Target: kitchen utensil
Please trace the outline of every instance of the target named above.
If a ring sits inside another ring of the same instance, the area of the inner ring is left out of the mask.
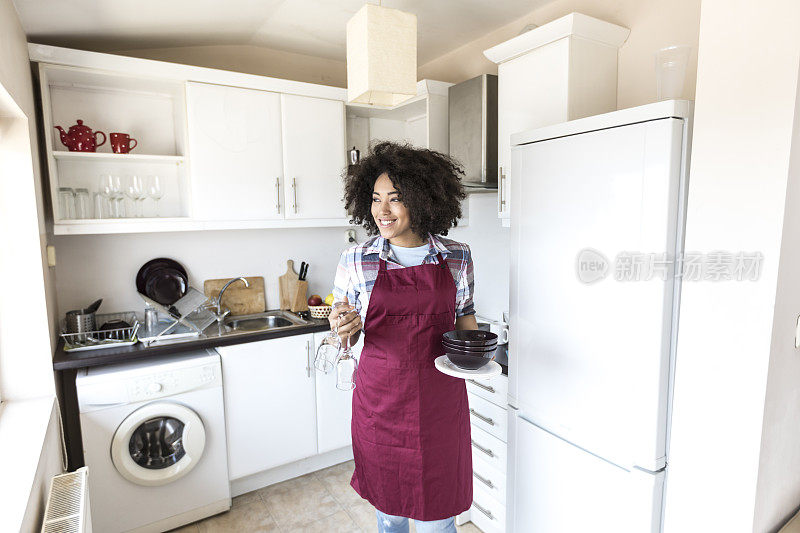
[[[491,332],[482,330],[454,330],[443,333],[443,338],[454,343],[455,344],[469,346],[480,346],[485,345],[489,342],[492,341],[496,342],[497,335]]]
[[[151,270],[148,275],[145,287],[145,294],[153,300],[163,305],[170,306],[186,294],[187,288],[186,280],[178,270],[170,267],[164,267]]]
[[[336,365],[337,381],[336,385],[337,389],[346,391],[353,390],[355,386],[356,375],[358,363],[351,349],[349,336],[343,342],[343,348],[340,352],[336,360]]]
[[[158,314],[157,310],[152,307],[147,305],[145,309],[144,318],[145,325],[145,329],[150,332],[154,331],[156,329],[158,322]]]
[[[245,287],[243,283],[237,283],[230,286],[223,295],[221,305],[230,309],[230,316],[236,316],[254,314],[266,311],[265,288],[264,277],[246,277],[249,286]],[[215,279],[205,280],[203,288],[204,294],[209,298],[216,297],[224,286],[231,278]]]
[[[78,119],[76,125],[71,126],[66,133],[61,126],[54,126],[60,133],[60,139],[63,145],[67,147],[69,151],[90,152],[95,152],[97,148],[106,142],[106,135],[101,131],[93,132],[91,128],[83,124],[83,120]],[[103,140],[97,143],[97,135],[103,135]]]
[[[294,289],[294,294],[291,303],[290,310],[293,312],[305,311],[309,309],[307,302],[308,282],[304,281],[296,280],[293,285]]]
[[[141,203],[146,196],[142,180],[138,175],[126,176],[124,189],[124,193],[133,202],[133,208],[131,216],[136,217],[143,217],[143,211]]]
[[[493,353],[488,356],[479,356],[447,352],[446,357],[452,364],[461,369],[474,370],[483,366],[493,360]]]
[[[488,379],[502,374],[502,366],[495,361],[489,361],[485,364],[477,369],[471,370],[459,368],[449,361],[445,354],[436,358],[434,362],[435,366],[440,372],[453,377],[464,379],[476,379],[474,378]]]
[[[65,330],[67,333],[76,334],[71,340],[75,343],[85,343],[90,337],[87,332],[94,332],[96,328],[96,321],[95,314],[103,299],[98,299],[85,309],[67,311],[65,319]]]
[[[159,211],[158,206],[159,200],[163,197],[164,193],[160,177],[157,175],[150,175],[147,179],[146,191],[148,196],[154,201],[154,216],[159,217]]]
[[[99,308],[102,303],[103,299],[99,299],[95,301],[82,311],[85,313],[95,313]]]
[[[177,270],[188,284],[188,277],[185,268],[175,260],[167,258],[157,258],[149,261],[142,266],[137,273],[135,280],[137,291],[142,294],[146,294],[146,286],[147,278],[150,272],[158,268],[171,268]]]
[[[138,342],[136,336],[139,326],[135,313],[131,312],[92,315],[95,319],[95,323],[103,324],[100,329],[94,329],[78,333],[70,333],[68,329],[68,318],[63,323],[61,336],[64,340],[64,351],[80,351],[104,348],[112,345],[116,347],[131,345]]]
[[[92,209],[89,192],[87,188],[77,188],[75,191],[75,218],[80,219],[85,219],[92,218]]]
[[[317,350],[315,357],[314,365],[317,370],[327,373],[334,368],[341,346],[341,341],[338,332],[338,322],[335,329],[330,331],[323,340]],[[333,308],[343,307],[352,308],[345,302],[334,302],[333,306],[328,306],[328,315]],[[314,307],[322,307],[320,306],[311,306],[312,312]]]
[[[292,305],[292,298],[294,298],[295,288],[294,283],[300,278],[294,271],[294,262],[289,258],[286,262],[286,273],[278,277],[278,289],[280,293],[280,303],[281,309],[291,309]]]
[[[301,281],[305,281],[307,275],[309,264],[305,262],[301,262],[301,265],[299,273],[299,280]]]
[[[97,336],[98,340],[124,340],[124,331],[132,325],[122,319],[113,319],[106,322],[99,328],[99,332]]]
[[[137,146],[138,142],[135,138],[132,138],[126,133],[113,132],[109,134],[110,144],[113,152],[119,154],[127,154]]]
[[[68,187],[59,187],[58,191],[59,213],[59,217],[62,219],[72,219],[76,218],[76,211],[75,194],[73,189]]]
[[[360,159],[360,154],[359,150],[357,150],[355,146],[348,152],[350,164],[354,165],[358,163]]]

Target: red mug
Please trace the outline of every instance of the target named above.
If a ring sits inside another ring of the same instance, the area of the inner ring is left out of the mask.
[[[119,154],[124,154],[128,153],[136,147],[138,143],[136,139],[132,138],[127,133],[110,133],[110,144],[113,152]]]

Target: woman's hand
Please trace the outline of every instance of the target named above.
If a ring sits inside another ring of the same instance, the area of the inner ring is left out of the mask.
[[[339,306],[333,308],[328,318],[332,330],[336,330],[338,323],[338,334],[343,343],[346,338],[350,337],[350,345],[355,344],[359,338],[362,327],[362,321],[359,313],[355,311],[353,306],[349,305],[345,306]]]

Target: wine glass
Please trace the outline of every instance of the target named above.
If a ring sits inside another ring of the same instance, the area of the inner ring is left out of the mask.
[[[154,200],[155,212],[155,216],[158,217],[159,216],[158,205],[159,200],[163,197],[164,192],[162,187],[161,178],[157,175],[148,175],[148,181],[147,185],[146,192],[149,197]]]
[[[341,347],[341,341],[338,332],[339,323],[342,315],[337,316],[337,324],[335,329],[330,331],[325,337],[317,350],[314,363],[315,368],[322,372],[327,373],[333,369]],[[350,307],[347,302],[339,301],[332,304],[334,310],[341,307]]]
[[[344,349],[340,353],[336,361],[337,381],[336,385],[337,389],[346,391],[354,389],[358,364],[350,345],[350,337],[345,338]]]
[[[144,190],[141,178],[137,175],[133,175],[126,178],[126,185],[123,193],[133,202],[133,212],[132,216],[137,217],[141,216],[138,208],[140,200],[144,198]]]
[[[115,177],[109,174],[104,174],[100,176],[98,187],[99,193],[105,201],[104,204],[107,205],[107,213],[109,218],[119,218],[119,212],[116,204],[119,182]]]

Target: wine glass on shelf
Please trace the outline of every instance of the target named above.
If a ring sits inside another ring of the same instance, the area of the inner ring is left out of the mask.
[[[133,207],[132,217],[137,217],[141,216],[139,212],[140,200],[144,199],[144,190],[141,178],[137,175],[127,176],[124,190],[124,194],[132,201]]]
[[[107,216],[97,216],[97,218],[118,218],[118,210],[116,204],[116,199],[117,193],[116,188],[118,183],[111,174],[104,174],[100,176],[98,186],[98,191],[103,200],[103,205]]]
[[[338,332],[339,325],[342,315],[337,316],[337,324],[334,330],[329,331],[328,335],[326,335],[317,350],[314,363],[315,368],[319,371],[327,373],[333,369],[341,348],[341,341]],[[333,309],[345,307],[350,307],[348,303],[343,301],[337,301],[332,304]]]
[[[350,335],[344,340],[344,347],[340,352],[336,362],[337,383],[336,384],[337,389],[346,391],[355,389],[356,375],[358,364],[350,345]]]
[[[158,201],[162,198],[164,193],[160,176],[156,175],[149,175],[147,183],[146,193],[154,202],[154,216],[159,217]]]

